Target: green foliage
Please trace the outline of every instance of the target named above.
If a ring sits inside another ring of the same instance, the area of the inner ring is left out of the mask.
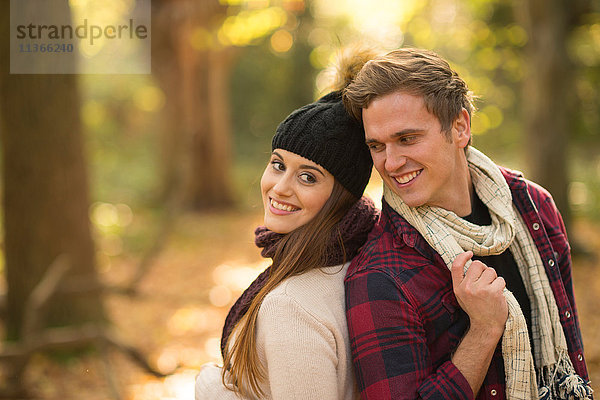
[[[293,110],[313,100],[312,95],[313,91],[314,73],[309,66],[303,71],[295,65],[295,57],[284,57],[273,55],[265,45],[246,49],[244,55],[240,60],[232,76],[232,114],[235,143],[235,154],[242,159],[255,158],[257,153],[266,154],[270,153],[270,141],[278,124]]]
[[[85,134],[91,195],[90,216],[97,253],[97,264],[101,271],[110,266],[110,257],[143,252],[150,244],[160,223],[159,210],[154,208],[160,183],[158,164],[159,157],[158,134],[161,122],[158,111],[165,105],[162,93],[155,85],[150,76],[112,76],[82,75],[80,82],[82,97],[81,115]]]
[[[147,203],[153,198],[159,182],[157,166],[158,150],[157,140],[160,121],[158,111],[163,105],[162,93],[156,87],[149,76],[108,76],[83,75],[80,85],[83,91],[82,118],[86,134],[88,155],[88,161],[91,165],[90,169],[92,194],[92,201],[104,201],[134,205]]]
[[[595,12],[585,15],[580,24],[574,31],[570,39],[568,48],[570,56],[574,64],[575,84],[574,90],[577,100],[577,106],[572,119],[573,124],[572,137],[573,146],[570,150],[573,181],[570,186],[570,199],[575,215],[593,218],[600,221],[600,93],[598,89],[600,85],[600,13],[597,4]]]

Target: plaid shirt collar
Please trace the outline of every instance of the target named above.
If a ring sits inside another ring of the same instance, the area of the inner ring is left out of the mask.
[[[432,259],[439,256],[427,242],[419,232],[394,210],[391,207],[383,198],[382,200],[382,208],[381,221],[384,231],[391,232],[395,243],[403,243],[407,246],[413,248],[424,257],[428,259]]]

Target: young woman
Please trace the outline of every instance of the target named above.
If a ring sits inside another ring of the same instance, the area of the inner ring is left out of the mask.
[[[195,400],[210,399],[357,399],[350,354],[345,314],[343,281],[348,264],[366,239],[379,214],[371,201],[361,196],[370,176],[372,164],[361,126],[347,114],[342,104],[340,92],[335,91],[295,111],[280,124],[272,141],[272,154],[261,181],[265,226],[256,229],[256,245],[262,249],[263,256],[272,258],[273,264],[260,275],[234,305],[227,318],[223,332],[222,347],[224,359],[222,368],[213,364],[204,366],[196,379]]]

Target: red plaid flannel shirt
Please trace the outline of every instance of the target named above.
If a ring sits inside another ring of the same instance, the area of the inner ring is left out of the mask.
[[[358,385],[363,399],[470,399],[474,396],[466,379],[451,361],[451,356],[469,326],[468,316],[459,306],[453,292],[450,272],[441,258],[418,232],[384,202],[381,217],[361,251],[352,261],[345,280],[347,317],[353,359]],[[546,272],[556,300],[569,350],[569,355],[578,374],[585,380],[589,380],[584,358],[582,341],[573,292],[570,249],[562,219],[549,193],[539,186],[522,178],[522,174],[500,168],[511,189],[514,202],[529,229],[546,267]],[[499,343],[477,399],[505,399],[505,380],[503,360]]]

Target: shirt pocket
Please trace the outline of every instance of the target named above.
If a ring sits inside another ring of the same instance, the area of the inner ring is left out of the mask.
[[[453,352],[460,342],[469,324],[468,316],[460,307],[451,288],[440,297],[439,305],[428,324],[426,328],[430,350],[434,353],[440,353],[439,356],[445,356],[448,351]]]

